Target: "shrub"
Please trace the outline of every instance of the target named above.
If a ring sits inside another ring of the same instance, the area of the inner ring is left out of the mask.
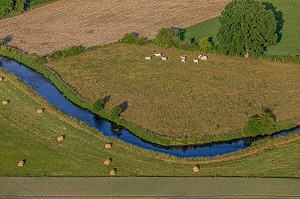
[[[205,38],[201,38],[199,42],[200,51],[203,52],[207,52],[211,50],[212,46],[211,42],[210,42],[208,37],[203,37]]]
[[[180,30],[177,28],[161,28],[155,38],[155,43],[159,45],[164,45],[168,47],[174,47],[178,48],[180,45],[181,39],[180,34]]]
[[[104,99],[100,99],[96,100],[93,104],[92,107],[94,111],[98,112],[102,110],[103,110],[104,104]]]
[[[254,137],[260,135],[269,135],[273,134],[276,130],[275,122],[274,118],[266,113],[261,113],[263,114],[256,115],[250,118],[243,128],[243,132],[245,136],[249,136]]]
[[[76,55],[84,51],[86,49],[82,46],[75,46],[71,47],[65,50],[55,52],[49,55],[49,58],[54,59],[56,59],[62,57],[66,57]]]
[[[138,33],[126,33],[120,40],[121,43],[131,44],[144,45],[148,43],[150,42],[148,41],[147,40],[147,39],[143,37],[138,37]]]
[[[115,117],[119,117],[122,112],[122,107],[119,105],[116,106],[112,108],[110,113],[111,115],[111,116]]]

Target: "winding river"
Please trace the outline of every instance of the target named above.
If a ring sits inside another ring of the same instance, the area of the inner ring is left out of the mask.
[[[168,147],[154,144],[143,140],[137,137],[122,127],[119,131],[115,131],[113,127],[113,123],[105,119],[98,117],[91,112],[72,103],[61,93],[57,89],[50,80],[46,79],[44,76],[29,68],[13,60],[0,56],[0,67],[16,75],[26,83],[35,89],[38,93],[55,106],[65,113],[82,121],[97,129],[106,136],[115,137],[126,142],[140,147],[158,152],[169,154],[178,157],[211,157],[228,153],[243,149],[250,145],[252,142],[262,138],[249,138],[232,140],[231,142],[216,143],[208,145],[198,145],[174,147]],[[285,136],[296,131],[300,131],[300,127],[294,129],[274,134],[272,137]]]

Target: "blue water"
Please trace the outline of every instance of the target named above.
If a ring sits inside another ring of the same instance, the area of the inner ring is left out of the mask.
[[[250,145],[254,141],[262,138],[248,138],[235,140],[231,142],[217,143],[209,145],[200,145],[168,147],[150,143],[139,138],[134,135],[122,127],[119,131],[115,131],[113,127],[113,123],[105,119],[98,117],[91,112],[85,109],[83,109],[72,103],[58,91],[56,87],[51,82],[42,75],[31,69],[13,60],[0,56],[0,67],[16,75],[26,83],[32,87],[42,96],[52,104],[65,113],[82,121],[97,129],[106,136],[115,137],[126,142],[140,147],[146,149],[168,154],[179,157],[211,157],[228,153],[243,149]],[[285,136],[296,131],[300,131],[299,127],[292,130],[280,132],[272,136],[274,137]]]

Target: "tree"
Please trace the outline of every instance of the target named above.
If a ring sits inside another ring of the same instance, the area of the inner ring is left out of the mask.
[[[11,0],[0,0],[0,17],[5,16],[11,12],[13,8],[13,1]]]
[[[210,42],[208,37],[203,37],[205,38],[201,38],[199,44],[201,53],[202,52],[207,52],[211,49],[212,45]]]
[[[181,41],[180,34],[180,30],[177,28],[163,28],[159,30],[158,34],[157,34],[155,39],[155,43],[159,45],[164,45],[168,47],[179,47]]]
[[[234,0],[226,5],[219,19],[221,26],[217,34],[220,49],[223,53],[228,54],[237,54],[246,56],[250,54],[254,55],[257,54],[262,54],[266,50],[267,46],[275,44],[277,40],[276,29],[276,20],[274,14],[271,10],[267,10],[260,1],[254,0]]]

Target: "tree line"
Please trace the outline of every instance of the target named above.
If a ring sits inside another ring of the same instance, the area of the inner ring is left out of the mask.
[[[55,0],[1,0],[0,3],[0,17],[4,17],[11,14],[16,14],[21,13],[32,7],[38,6],[38,5],[46,3]]]

